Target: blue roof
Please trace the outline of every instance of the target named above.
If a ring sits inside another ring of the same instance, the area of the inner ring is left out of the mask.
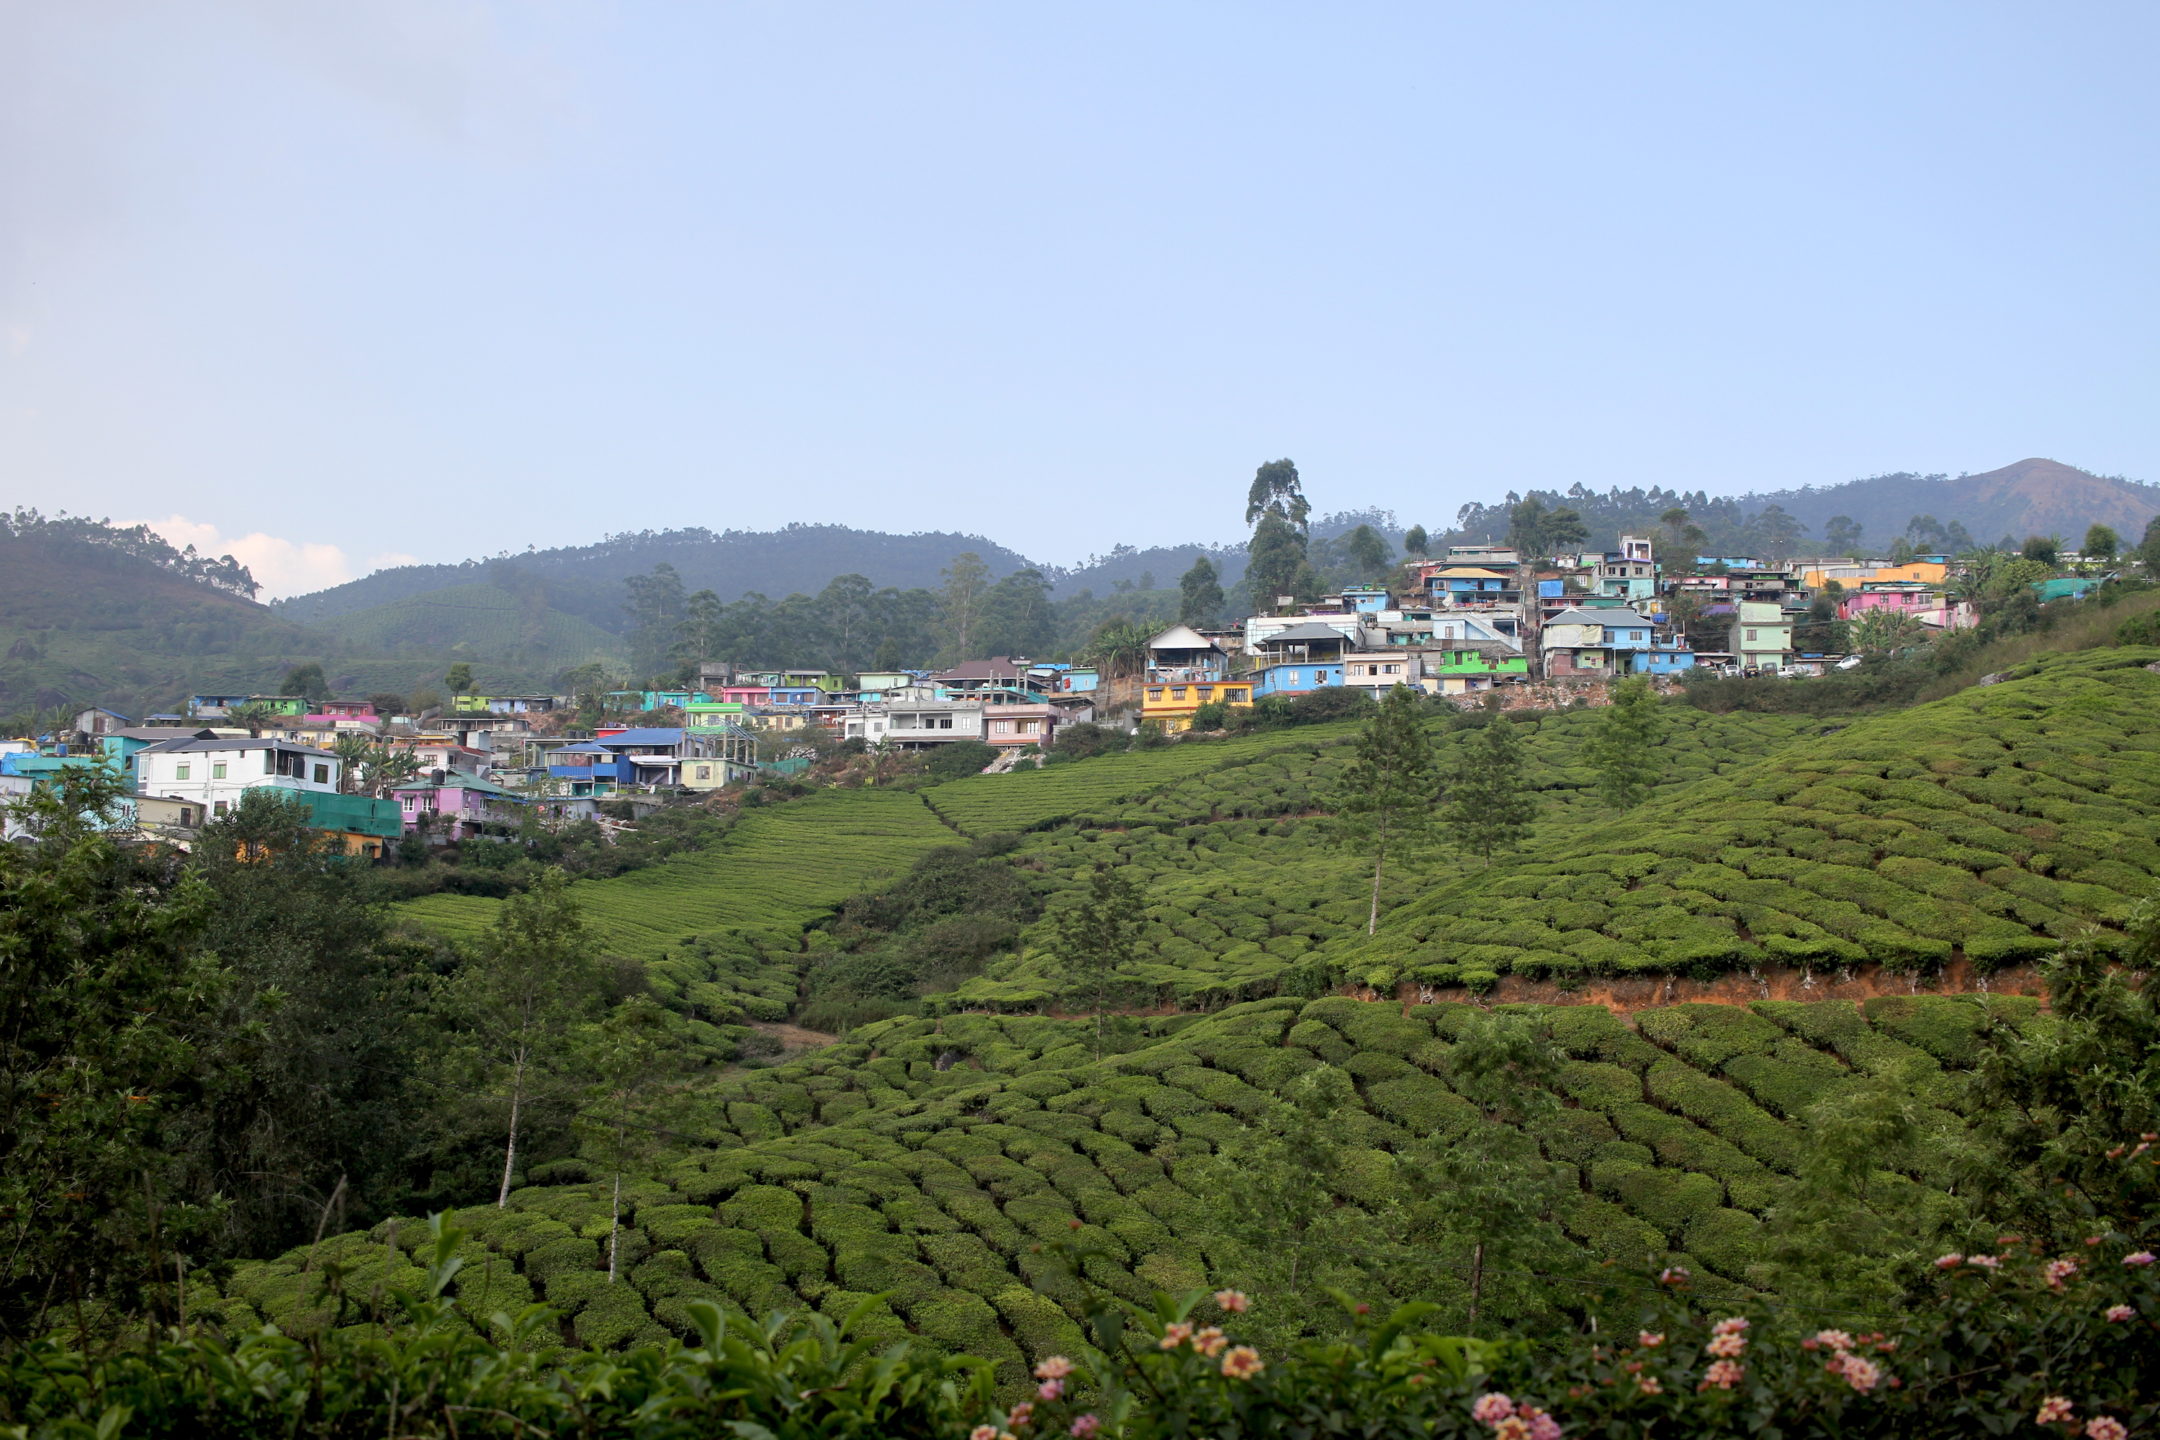
[[[682,743],[685,732],[680,728],[645,727],[628,729],[616,735],[597,738],[593,743],[600,746],[610,748],[623,745],[669,745]]]
[[[553,754],[572,753],[595,754],[610,754],[614,753],[604,745],[591,741],[586,741],[558,747],[549,753]]]

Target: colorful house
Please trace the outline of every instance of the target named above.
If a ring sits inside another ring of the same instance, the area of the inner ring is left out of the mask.
[[[1503,681],[1526,681],[1529,676],[1529,661],[1527,656],[1484,648],[1457,647],[1425,652],[1421,687],[1431,693],[1453,695],[1487,691]]]
[[[1344,680],[1343,663],[1340,659],[1322,660],[1289,660],[1265,666],[1256,673],[1254,688],[1255,697],[1275,695],[1292,696],[1329,686],[1340,686]]]
[[[519,827],[529,806],[526,798],[490,781],[473,776],[438,772],[435,776],[392,786],[391,797],[399,808],[403,834],[424,832],[433,843],[444,843],[473,838],[492,832],[499,835]]]

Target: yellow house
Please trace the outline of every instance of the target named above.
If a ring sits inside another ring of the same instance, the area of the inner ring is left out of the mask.
[[[1948,565],[1932,561],[1916,561],[1901,565],[1827,565],[1804,572],[1801,584],[1810,589],[1819,589],[1831,580],[1836,580],[1848,589],[1857,588],[1861,583],[1906,582],[1941,585],[1947,577]]]
[[[1252,698],[1251,681],[1214,679],[1179,682],[1148,683],[1144,689],[1141,716],[1143,722],[1157,722],[1166,733],[1181,732],[1191,727],[1193,713],[1202,705],[1217,702],[1237,706],[1250,705]]]

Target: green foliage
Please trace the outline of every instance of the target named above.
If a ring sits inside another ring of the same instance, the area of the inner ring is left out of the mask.
[[[1391,852],[1399,860],[1413,856],[1432,836],[1439,778],[1418,697],[1407,687],[1395,686],[1360,730],[1332,797],[1339,839],[1371,857],[1373,869],[1366,932],[1376,928],[1384,870]]]
[[[1598,773],[1597,792],[1607,805],[1618,810],[1628,810],[1646,798],[1656,783],[1659,766],[1655,751],[1661,731],[1659,701],[1645,677],[1635,676],[1619,682],[1585,745],[1585,762]]]
[[[1489,865],[1495,852],[1515,847],[1526,832],[1536,808],[1523,778],[1524,761],[1514,722],[1496,718],[1478,729],[1447,773],[1442,821],[1462,849],[1479,855]]]
[[[927,756],[926,768],[931,777],[938,780],[954,780],[980,774],[996,757],[997,753],[993,746],[978,740],[960,740],[935,747]]]

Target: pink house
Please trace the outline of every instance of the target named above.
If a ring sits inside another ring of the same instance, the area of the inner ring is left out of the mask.
[[[399,808],[405,834],[425,831],[432,840],[444,842],[473,838],[492,829],[498,835],[521,824],[527,804],[525,798],[492,783],[468,775],[448,774],[392,787],[391,796]]]
[[[729,685],[722,688],[715,697],[723,703],[738,703],[750,706],[764,706],[770,702],[771,687],[763,685]]]
[[[1016,748],[1039,746],[1047,749],[1063,716],[1060,710],[1048,703],[1009,703],[984,705],[983,739],[993,747]]]
[[[1880,588],[1867,588],[1840,598],[1838,613],[1841,619],[1850,619],[1871,610],[1892,610],[1913,613],[1944,608],[1944,598],[1940,592],[1924,585],[1899,585]]]

